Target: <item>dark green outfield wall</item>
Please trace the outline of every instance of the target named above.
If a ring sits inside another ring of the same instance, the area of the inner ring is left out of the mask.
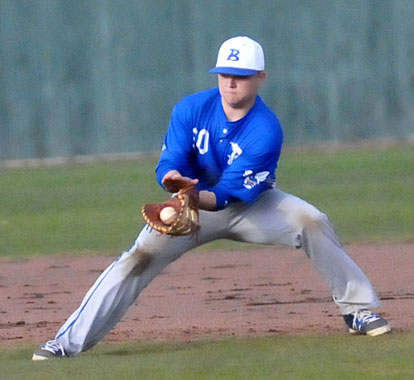
[[[216,85],[216,78],[206,71],[214,65],[219,44],[229,37],[241,34],[248,35],[262,42],[267,60],[268,82],[262,93],[265,100],[278,114],[284,127],[287,144],[295,145],[319,142],[385,138],[407,139],[414,134],[414,0],[277,0],[273,1],[223,0],[0,0],[0,159],[36,158],[156,150],[160,148],[172,106],[185,94]]]

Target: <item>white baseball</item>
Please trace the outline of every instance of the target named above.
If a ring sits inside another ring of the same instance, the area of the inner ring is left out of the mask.
[[[168,207],[163,208],[160,213],[160,217],[161,221],[165,224],[170,225],[173,223],[177,216],[178,215],[176,211],[173,207],[168,206]]]

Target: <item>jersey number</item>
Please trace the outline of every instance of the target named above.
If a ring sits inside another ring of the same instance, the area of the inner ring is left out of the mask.
[[[196,145],[198,149],[200,154],[203,155],[208,152],[209,144],[209,133],[206,129],[202,129],[198,134]]]

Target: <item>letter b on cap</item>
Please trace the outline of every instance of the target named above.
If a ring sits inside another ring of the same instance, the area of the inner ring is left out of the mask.
[[[227,60],[232,61],[237,61],[239,60],[239,56],[238,56],[240,53],[240,51],[236,49],[230,49],[230,53],[227,59]]]

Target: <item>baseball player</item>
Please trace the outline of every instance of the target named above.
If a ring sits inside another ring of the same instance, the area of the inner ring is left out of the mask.
[[[167,227],[159,228],[147,208],[143,212],[149,226],[142,230],[131,249],[123,254],[102,273],[86,295],[79,307],[59,330],[54,340],[46,342],[33,356],[32,360],[42,360],[55,357],[71,357],[89,349],[101,340],[114,327],[141,292],[162,269],[193,248],[216,239],[225,239],[264,244],[281,244],[303,249],[315,267],[322,275],[331,289],[334,301],[338,306],[351,333],[375,336],[391,331],[391,325],[382,317],[369,309],[379,306],[379,301],[368,279],[358,266],[348,257],[326,215],[307,202],[277,188],[275,174],[283,140],[283,133],[277,117],[265,104],[257,93],[265,80],[265,66],[263,50],[259,43],[245,36],[239,36],[226,41],[220,46],[216,66],[210,72],[218,75],[218,87],[187,96],[174,107],[156,173],[158,182],[167,190],[177,194],[156,210],[162,209],[166,205],[175,207],[181,219],[186,219],[184,227],[173,231]],[[188,188],[194,196],[187,197]]]

